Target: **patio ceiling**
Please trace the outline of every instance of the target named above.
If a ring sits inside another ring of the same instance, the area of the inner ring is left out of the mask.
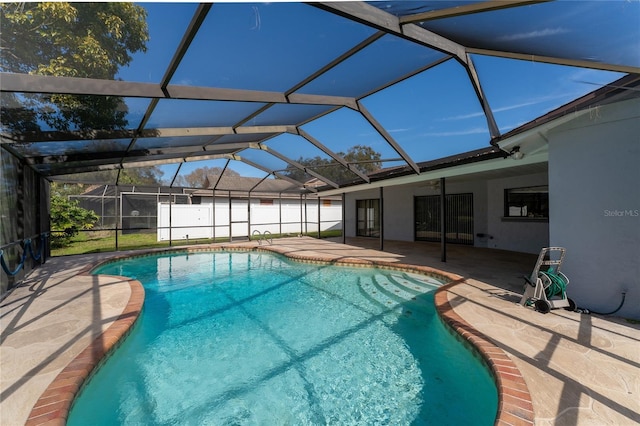
[[[345,158],[350,146],[371,146],[379,155],[375,163],[382,167],[403,167],[413,174],[421,174],[420,163],[482,149],[495,153],[496,142],[543,114],[628,74],[640,75],[640,2],[500,1],[413,1],[313,3],[140,4],[148,11],[150,40],[147,52],[139,55],[112,80],[54,76],[8,72],[4,60],[0,80],[2,95],[2,147],[51,180],[118,183],[124,170],[151,166],[163,171],[165,184],[174,184],[179,175],[202,165],[268,179],[282,179],[291,183],[290,191],[315,192],[371,182],[363,161]],[[120,98],[127,124],[53,129],[40,120],[38,130],[23,131],[6,119],[30,113],[29,94],[60,94]],[[550,99],[527,99],[527,84]],[[499,119],[512,110],[521,110],[522,116]],[[558,91],[554,85],[572,83],[572,90]],[[11,54],[12,45],[2,47],[2,55]],[[320,157],[322,164],[303,160]],[[511,95],[514,105],[503,104]]]

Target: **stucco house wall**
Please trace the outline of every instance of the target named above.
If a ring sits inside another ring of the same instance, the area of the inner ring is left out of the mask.
[[[472,193],[474,206],[474,246],[534,253],[538,253],[542,247],[547,247],[549,242],[548,222],[521,221],[517,222],[504,221],[504,189],[511,188],[544,185],[548,183],[546,172],[529,175],[490,180],[486,179],[469,179],[462,181],[458,179],[446,182],[446,194],[455,194]],[[414,241],[415,224],[414,215],[414,197],[418,196],[439,195],[439,189],[427,182],[406,185],[385,187],[383,192],[384,198],[384,237],[389,240]],[[356,236],[356,200],[377,199],[381,196],[378,188],[346,194],[346,216],[345,231],[347,236]]]
[[[539,253],[542,247],[548,247],[549,241],[549,223],[545,220],[515,219],[504,218],[504,205],[505,189],[544,185],[548,185],[548,177],[546,172],[536,174],[497,179],[487,181],[487,191],[488,195],[487,208],[487,232],[492,238],[487,240],[487,247],[520,252],[533,253]]]
[[[550,245],[565,247],[567,252],[563,270],[570,279],[568,294],[578,305],[600,312],[610,312],[618,307],[622,299],[622,292],[627,291],[624,306],[616,315],[640,319],[640,100],[633,100],[596,108],[550,133],[549,146],[549,181],[551,198]]]
[[[360,191],[352,193],[347,193],[345,196],[345,216],[344,231],[346,236],[351,237],[356,237],[356,222],[357,218],[356,211],[356,200],[375,199],[379,199],[379,189],[369,189],[371,190]]]
[[[439,195],[439,187],[426,183],[390,187],[384,188],[385,206],[385,238],[390,240],[411,241],[415,239],[414,197]],[[455,194],[472,193],[474,206],[474,233],[486,233],[486,185],[484,181],[469,181],[457,183],[445,183],[446,194]],[[484,246],[484,238],[475,237],[474,246]]]

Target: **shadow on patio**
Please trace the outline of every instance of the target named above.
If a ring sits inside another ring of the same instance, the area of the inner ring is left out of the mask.
[[[276,249],[286,253],[330,260],[353,258],[428,266],[463,276],[468,280],[449,289],[448,298],[456,313],[504,350],[518,366],[528,385],[534,405],[536,425],[570,425],[589,424],[634,425],[640,423],[640,350],[640,326],[618,318],[556,310],[544,315],[518,305],[523,285],[522,275],[530,273],[538,255],[450,245],[447,263],[440,262],[440,244],[385,241],[385,252],[377,251],[379,240],[359,238],[347,239],[348,245],[310,238],[290,238],[273,241]],[[104,253],[51,259],[42,267],[35,270],[21,286],[2,302],[2,424],[22,424],[36,400],[58,372],[116,319],[127,303],[130,293],[128,282],[117,278],[78,275],[86,265],[117,254]],[[241,242],[226,245],[254,248],[258,242]]]

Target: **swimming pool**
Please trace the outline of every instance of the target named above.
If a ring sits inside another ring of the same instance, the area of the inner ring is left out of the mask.
[[[475,424],[493,424],[497,408],[497,392],[489,371],[441,325],[433,307],[433,291],[441,284],[426,276],[388,270],[304,264],[271,254],[256,252],[210,252],[139,257],[107,264],[94,272],[135,278],[143,283],[146,293],[144,312],[131,334],[97,372],[74,403],[67,424]]]

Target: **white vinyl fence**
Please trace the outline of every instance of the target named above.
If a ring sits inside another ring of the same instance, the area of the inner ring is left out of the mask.
[[[263,234],[267,231],[272,234],[295,234],[310,233],[335,229],[341,229],[342,213],[341,202],[335,201],[321,200],[320,207],[316,200],[306,202],[297,200],[271,199],[266,200],[254,199],[249,200],[245,199],[216,199],[215,204],[204,201],[200,204],[171,204],[164,202],[158,203],[157,228],[157,241],[228,237],[233,237],[249,237],[255,233]]]

